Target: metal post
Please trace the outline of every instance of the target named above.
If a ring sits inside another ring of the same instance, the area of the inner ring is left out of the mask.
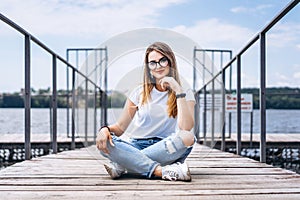
[[[85,84],[85,118],[84,122],[85,138],[85,146],[89,145],[88,144],[88,81],[86,77]]]
[[[72,137],[71,148],[73,151],[76,147],[75,142],[75,108],[76,104],[75,91],[75,77],[76,79],[75,69],[72,68],[72,117],[71,125]]]
[[[222,120],[223,124],[222,129],[222,133],[221,150],[224,151],[225,151],[226,147],[225,138],[225,133],[226,129],[225,131],[226,123],[226,117],[225,112],[226,114],[225,105],[225,94],[226,96],[225,87],[225,70],[222,70],[222,82],[224,86],[224,89],[222,89]]]
[[[210,73],[212,77],[212,81],[211,96],[211,148],[215,147],[214,146],[215,138],[215,87],[214,70],[214,66],[215,60],[214,55],[214,51],[211,51],[211,57],[212,61],[211,66],[211,73]]]
[[[25,90],[24,96],[25,116],[25,160],[27,160],[31,159],[31,127],[31,101],[31,76],[30,78],[31,70],[31,64],[30,60],[31,56],[30,49],[30,37],[29,35],[25,35],[25,64]]]
[[[212,82],[212,86],[211,93],[212,97],[211,108],[211,148],[215,147],[214,146],[215,140],[215,81],[213,78]]]
[[[208,144],[207,143],[207,132],[206,134],[207,130],[207,101],[206,88],[206,84],[203,89],[204,93],[203,92],[204,96],[204,101],[203,116],[203,131],[204,141],[204,145]]]
[[[95,85],[94,92],[94,138],[93,136],[94,140],[94,143],[96,143],[97,129],[97,89]]]
[[[193,54],[193,90],[195,93],[196,89],[196,78],[197,80],[196,73],[196,47],[194,47]]]
[[[261,120],[260,124],[261,128],[260,147],[260,162],[266,162],[266,50],[265,41],[266,43],[265,33],[261,33],[260,36],[260,120]]]
[[[194,127],[194,135],[196,136],[197,140],[198,141],[200,137],[199,134],[200,130],[199,126],[200,128],[199,122],[200,124],[200,111],[199,98],[200,94],[197,92],[196,94],[195,92],[196,106],[195,104],[194,117],[195,122]]]
[[[70,130],[68,129],[70,129],[69,125],[70,119],[69,107],[70,101],[69,92],[70,94],[69,89],[69,67],[67,64],[66,69],[66,89],[67,95],[66,93],[67,97],[67,112],[66,110],[67,114],[66,112],[67,121],[66,119],[67,123],[67,137],[69,137]],[[69,62],[69,50],[67,50],[67,54],[66,57],[68,64]]]
[[[50,101],[49,106],[49,112],[50,126],[50,137],[52,142],[53,134],[53,125],[52,127],[53,121],[53,109],[52,104],[53,100],[52,99],[52,95],[49,96]]]
[[[108,90],[107,92],[108,86],[108,70],[107,66],[108,68],[107,64],[108,58],[107,51],[107,47],[105,47],[105,75],[104,80],[105,84],[104,82],[105,87],[104,85],[105,97],[105,104],[104,117],[104,121],[106,125],[107,123],[107,108],[108,104],[107,103],[107,94]]]
[[[85,81],[86,79],[85,86],[85,146],[88,146],[88,114],[89,102],[89,98],[88,94],[89,96],[88,87],[88,80],[86,77]],[[88,77],[88,51],[86,48],[85,53],[86,67],[86,71],[85,76]]]
[[[229,112],[228,121],[228,126],[229,138],[231,138],[232,126],[231,127],[232,123],[232,114],[233,113]],[[229,89],[231,95],[232,92],[232,65],[230,65],[229,70]],[[232,60],[232,51],[230,51],[230,60]]]
[[[236,146],[237,154],[240,155],[241,155],[241,55],[238,55],[237,58],[237,137]]]
[[[53,86],[52,97],[52,105],[53,113],[52,118],[53,116],[52,123],[53,121],[52,128],[52,132],[53,130],[52,137],[52,145],[53,153],[56,154],[57,152],[57,59],[56,55],[53,55],[52,58],[53,58],[52,62],[53,66],[53,72],[52,70],[53,76],[52,74],[53,83],[52,81]]]
[[[250,148],[252,148],[253,142],[253,111],[251,111],[250,114]]]

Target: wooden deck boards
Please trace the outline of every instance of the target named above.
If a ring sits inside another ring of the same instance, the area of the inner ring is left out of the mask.
[[[94,146],[72,151],[66,151],[58,154],[41,157],[19,163],[0,171],[0,199],[70,199],[74,200],[81,199],[152,199],[158,198],[165,199],[271,199],[300,199],[300,176],[290,171],[273,167],[253,160],[228,153],[222,152],[197,144],[188,158],[187,163],[189,164],[193,179],[192,182],[173,182],[156,179],[151,180],[134,177],[125,177],[118,180],[111,180],[107,174],[102,164],[106,162],[99,154]]]

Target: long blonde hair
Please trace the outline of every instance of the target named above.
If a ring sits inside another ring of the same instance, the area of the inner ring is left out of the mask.
[[[160,42],[155,42],[148,47],[145,54],[144,63],[144,73],[143,84],[142,101],[142,105],[148,102],[149,99],[151,99],[151,95],[150,94],[156,83],[154,78],[151,77],[150,70],[148,66],[148,56],[150,52],[155,51],[159,52],[160,53],[168,59],[170,71],[168,76],[172,77],[181,85],[179,78],[177,67],[176,59],[174,54],[172,50],[166,43]],[[169,90],[168,93],[168,99],[167,103],[168,107],[167,112],[168,112],[168,116],[171,117],[175,118],[177,115],[177,110],[176,95],[174,91]]]

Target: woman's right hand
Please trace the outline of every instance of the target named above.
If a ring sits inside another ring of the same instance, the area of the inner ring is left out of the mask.
[[[107,141],[109,141],[110,145],[113,146],[114,146],[112,139],[112,137],[108,129],[109,128],[104,127],[100,129],[97,135],[96,142],[96,146],[98,149],[104,153],[109,154],[109,151],[107,147]]]

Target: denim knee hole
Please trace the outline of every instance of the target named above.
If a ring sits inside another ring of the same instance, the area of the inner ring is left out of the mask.
[[[165,142],[166,147],[167,151],[171,154],[176,152],[176,149],[172,142],[168,140],[168,141]]]

